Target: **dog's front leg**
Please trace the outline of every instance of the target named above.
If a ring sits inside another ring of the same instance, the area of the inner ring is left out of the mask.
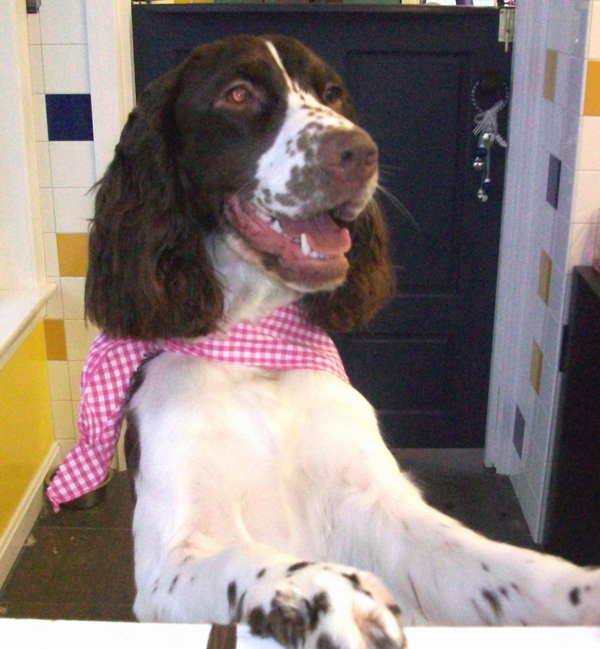
[[[414,490],[412,494],[404,484],[402,489],[387,484],[382,492],[376,488],[356,492],[347,498],[342,509],[337,556],[373,571],[382,578],[404,610],[406,624],[457,625],[473,626],[484,625],[600,625],[600,570],[587,570],[552,556],[488,540],[427,505]]]
[[[337,564],[304,561],[261,544],[254,543],[232,546],[207,555],[194,544],[187,541],[171,551],[163,570],[156,574],[148,589],[139,589],[135,610],[141,620],[154,621],[232,623],[247,624],[253,634],[274,639],[286,647],[304,646],[325,649],[340,647],[347,649],[394,649],[405,645],[399,610],[392,597],[377,578],[370,574]]]

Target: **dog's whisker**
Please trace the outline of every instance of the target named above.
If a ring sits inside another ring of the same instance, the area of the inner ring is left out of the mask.
[[[412,214],[404,204],[388,190],[379,183],[377,190],[381,192],[381,193],[400,213],[404,217],[410,222],[417,232],[421,233],[422,231],[414,216]]]

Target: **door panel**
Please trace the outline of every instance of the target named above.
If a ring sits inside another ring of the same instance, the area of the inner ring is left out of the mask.
[[[484,204],[476,200],[480,179],[472,168],[477,142],[472,133],[475,110],[471,104],[471,89],[484,74],[493,71],[508,82],[511,60],[497,40],[498,18],[496,9],[469,10],[445,7],[409,7],[341,5],[139,5],[133,7],[136,82],[138,91],[184,58],[195,45],[236,33],[281,33],[298,37],[330,63],[344,78],[352,94],[361,125],[371,133],[381,149],[381,185],[409,209],[414,223],[382,195],[381,200],[389,219],[393,260],[398,270],[398,294],[365,332],[335,337],[351,381],[377,407],[387,441],[394,446],[464,447],[484,446],[505,153],[495,149],[490,200]],[[506,133],[506,111],[501,116],[501,132]]]

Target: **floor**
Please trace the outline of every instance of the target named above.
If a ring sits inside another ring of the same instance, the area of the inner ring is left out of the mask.
[[[126,473],[117,473],[107,489],[105,502],[92,509],[83,511],[63,510],[56,516],[48,506],[42,512],[0,596],[0,616],[22,618],[130,621],[134,619],[131,609],[134,596],[132,565],[131,515],[132,507]],[[508,479],[484,468],[481,450],[438,451],[440,450],[397,450],[396,455],[403,466],[423,488],[427,500],[433,505],[493,539],[535,548]]]

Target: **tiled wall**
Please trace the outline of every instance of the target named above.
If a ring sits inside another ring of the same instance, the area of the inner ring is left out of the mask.
[[[92,198],[88,192],[96,180],[85,11],[85,0],[44,0],[39,13],[28,16],[30,50],[41,200],[43,208],[44,245],[48,280],[58,284],[59,289],[49,304],[45,326],[54,430],[63,454],[69,451],[76,439],[76,417],[79,393],[79,377],[90,342],[97,332],[84,323],[83,296],[87,259],[87,243],[88,221],[92,214]]]
[[[557,401],[560,386],[559,357],[563,326],[568,313],[568,295],[573,265],[591,265],[595,230],[600,202],[600,61],[593,60],[600,58],[600,0],[547,0],[540,4],[539,11],[547,14],[545,38],[546,55],[540,70],[540,121],[543,131],[537,158],[537,177],[530,179],[536,193],[533,228],[534,240],[530,262],[530,293],[528,303],[528,329],[522,342],[523,370],[515,412],[515,439],[521,450],[522,470],[512,479],[534,537],[541,540],[545,502],[549,476],[548,469],[553,447]],[[525,422],[524,441],[522,431],[523,417]]]

